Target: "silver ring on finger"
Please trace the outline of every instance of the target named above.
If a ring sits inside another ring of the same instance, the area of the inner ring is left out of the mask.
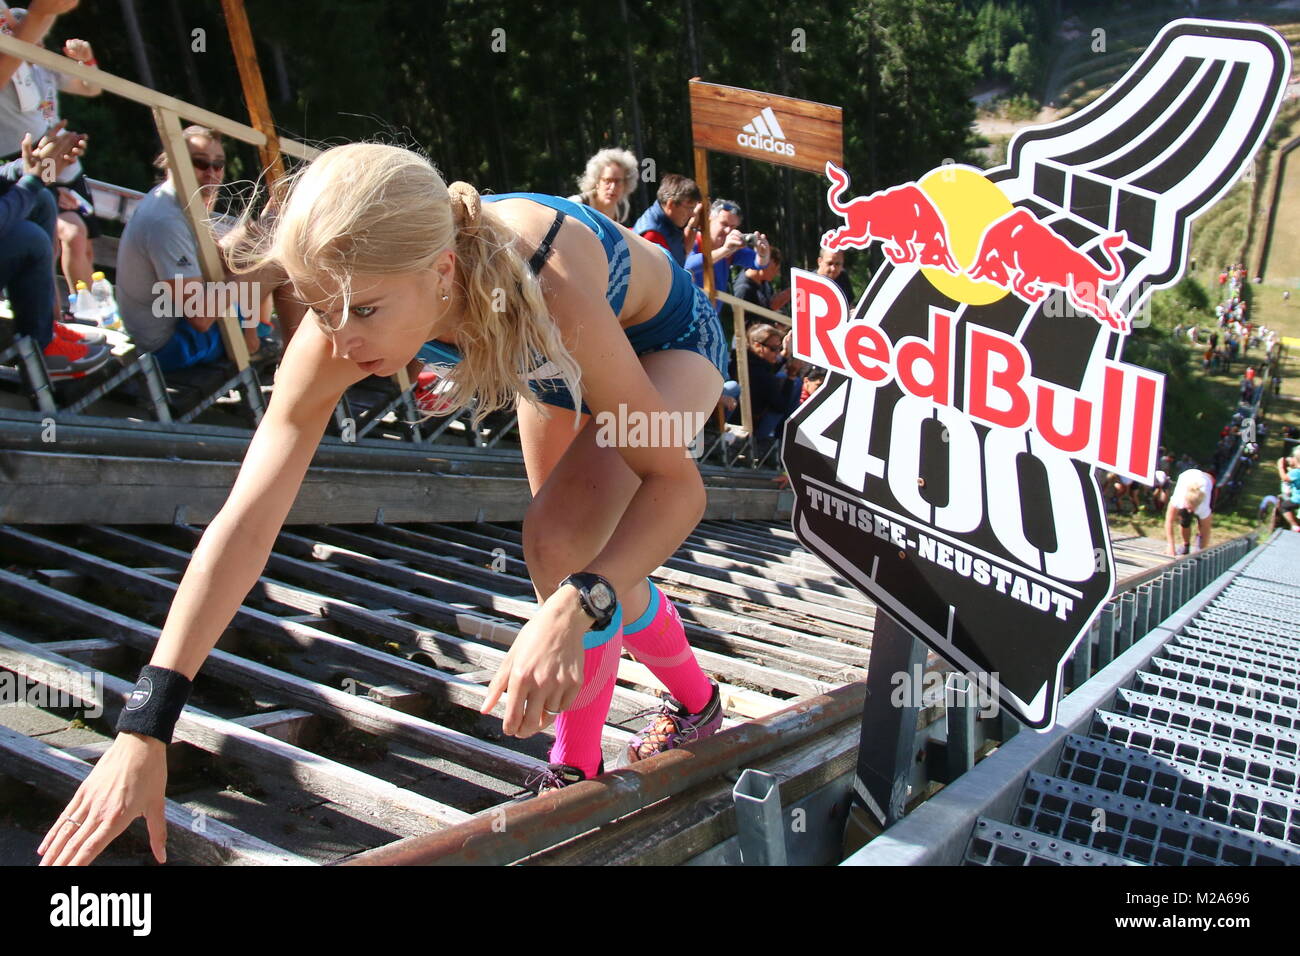
[[[67,823],[71,823],[75,827],[80,827],[82,822],[68,818],[63,822]]]

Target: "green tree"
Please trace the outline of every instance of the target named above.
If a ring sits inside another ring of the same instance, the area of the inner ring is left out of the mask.
[[[1030,92],[1037,82],[1039,72],[1033,56],[1027,43],[1021,42],[1012,47],[1007,58],[1007,72],[1013,84],[1014,89],[1019,92]]]

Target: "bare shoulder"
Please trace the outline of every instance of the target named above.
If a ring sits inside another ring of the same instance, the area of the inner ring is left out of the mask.
[[[552,251],[539,277],[544,293],[553,305],[555,296],[567,297],[576,290],[588,290],[594,285],[603,291],[608,275],[603,247],[591,229],[568,216],[552,242]],[[531,200],[517,198],[491,203],[492,211],[516,234],[515,249],[527,262],[545,238],[555,220],[556,210]]]

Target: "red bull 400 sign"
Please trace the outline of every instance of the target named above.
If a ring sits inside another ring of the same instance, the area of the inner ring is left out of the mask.
[[[1009,144],[1008,165],[988,172],[949,163],[913,182],[855,197],[849,172],[827,162],[827,202],[843,223],[822,238],[828,249],[880,249],[886,260],[857,304],[848,303],[834,281],[793,269],[794,353],[828,371],[825,383],[787,423],[783,455],[796,494],[793,524],[798,538],[963,673],[996,675],[1001,705],[1029,726],[1045,730],[1054,722],[1063,665],[1111,595],[1117,579],[1096,468],[1152,483],[1160,430],[1164,378],[1122,360],[1123,344],[1151,291],[1173,284],[1182,271],[1192,219],[1213,204],[1246,170],[1278,110],[1290,72],[1288,45],[1266,27],[1184,19],[1165,27],[1133,68],[1105,95],[1067,120],[1022,131]]]

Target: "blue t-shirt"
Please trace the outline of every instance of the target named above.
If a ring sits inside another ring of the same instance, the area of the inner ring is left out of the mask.
[[[743,269],[758,269],[756,251],[746,246],[738,250],[727,259],[713,259],[715,286],[716,290],[727,291],[731,290],[730,268],[734,266]],[[694,283],[697,287],[703,288],[703,255],[697,251],[686,258],[685,268],[691,272]],[[720,300],[714,303],[715,312],[720,314],[722,304]]]

